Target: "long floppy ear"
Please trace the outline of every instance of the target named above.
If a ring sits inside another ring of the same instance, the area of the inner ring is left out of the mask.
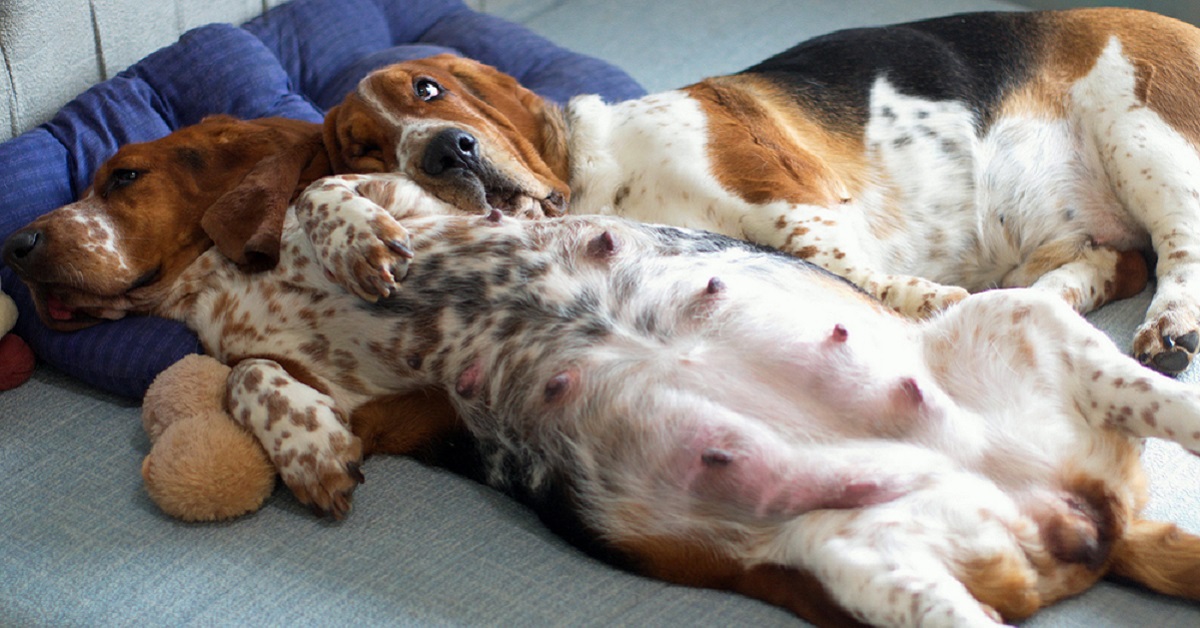
[[[368,108],[355,93],[351,93],[338,105],[330,109],[326,114],[323,127],[323,139],[334,174],[360,174],[396,171],[399,167],[393,157],[389,158],[388,153],[394,153],[394,147],[385,148],[386,139],[389,133],[374,117],[367,112]]]
[[[349,168],[343,154],[343,143],[338,131],[339,117],[343,107],[340,103],[326,111],[322,127],[323,141],[333,173],[345,173]]]
[[[322,143],[318,124],[309,124],[303,127],[272,125],[262,131],[267,148],[260,158],[239,183],[221,196],[205,212],[200,224],[222,254],[246,270],[254,271],[272,268],[278,262],[284,218],[292,199],[312,181],[330,173],[328,156]]]

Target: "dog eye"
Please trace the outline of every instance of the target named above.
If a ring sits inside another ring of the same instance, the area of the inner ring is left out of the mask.
[[[131,184],[139,178],[142,174],[140,171],[131,169],[116,169],[110,175],[105,187],[105,196],[113,191],[123,188]]]
[[[443,89],[438,83],[431,79],[423,77],[415,80],[413,85],[414,91],[417,97],[426,102],[432,101],[440,98],[443,94]]]

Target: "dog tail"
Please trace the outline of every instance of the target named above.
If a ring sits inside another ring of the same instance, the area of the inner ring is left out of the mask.
[[[1138,583],[1154,591],[1168,595],[1200,600],[1200,536],[1183,531],[1173,524],[1142,520],[1133,520],[1113,548],[1111,573]]]

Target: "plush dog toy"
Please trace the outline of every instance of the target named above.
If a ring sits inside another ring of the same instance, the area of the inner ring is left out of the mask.
[[[30,378],[34,369],[35,359],[29,346],[19,337],[10,333],[18,317],[18,310],[12,298],[0,291],[0,391],[12,389],[22,384]]]
[[[166,514],[185,521],[212,521],[229,519],[258,510],[275,486],[277,472],[255,437],[233,421],[223,406],[229,367],[209,356],[189,355],[159,374],[147,390],[143,403],[143,425],[153,445],[142,466],[142,474],[148,495]]]

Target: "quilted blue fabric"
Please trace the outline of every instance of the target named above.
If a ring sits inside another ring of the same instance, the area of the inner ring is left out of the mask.
[[[293,0],[242,26],[212,24],[189,31],[178,42],[152,54],[119,75],[88,90],[63,108],[51,121],[0,145],[0,240],[38,216],[75,199],[90,183],[95,169],[123,143],[152,140],[217,112],[244,118],[283,116],[316,121],[369,71],[396,61],[447,52],[470,56],[501,68],[541,95],[560,102],[580,93],[598,93],[611,102],[642,95],[645,91],[625,73],[607,63],[563,49],[520,26],[469,9],[458,0]],[[41,360],[92,385],[130,398],[140,398],[155,375],[184,355],[202,350],[195,336],[180,323],[147,317],[133,317],[68,334],[49,331],[38,321],[27,291],[8,268],[0,268],[2,287],[15,299],[22,314],[14,331],[27,341]]]

